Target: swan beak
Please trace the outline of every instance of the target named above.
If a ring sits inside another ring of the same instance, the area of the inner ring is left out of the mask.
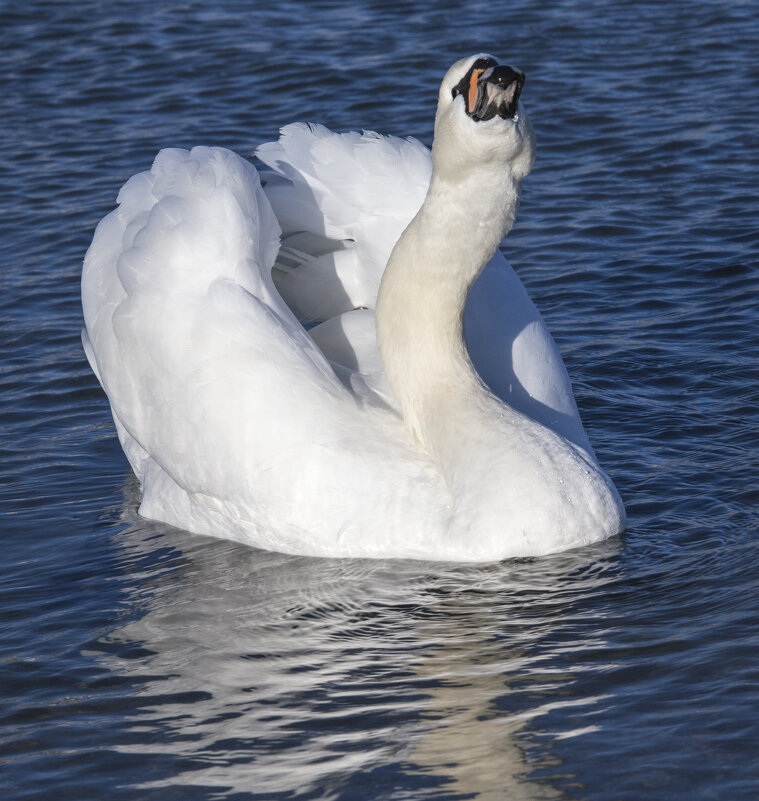
[[[497,115],[503,119],[511,119],[515,116],[519,97],[525,82],[524,74],[506,65],[498,65],[482,70],[474,70],[471,76],[468,96],[467,113],[476,121],[483,121],[491,119]]]

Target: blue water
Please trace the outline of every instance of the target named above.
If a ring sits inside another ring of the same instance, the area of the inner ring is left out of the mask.
[[[0,5],[0,289],[0,526],[0,796],[4,799],[652,799],[745,801],[759,797],[759,514],[759,238],[758,5],[750,2],[444,2],[184,3],[180,5],[35,2]],[[176,531],[137,517],[138,492],[117,442],[106,401],[80,350],[80,265],[97,221],[113,207],[118,187],[165,145],[221,144],[246,155],[293,119],[320,121],[338,130],[370,128],[430,142],[438,80],[456,58],[483,50],[494,52],[528,75],[523,96],[538,137],[538,156],[506,251],[561,346],[588,433],[629,509],[628,533],[603,545],[552,557],[482,566],[319,560],[281,556]]]

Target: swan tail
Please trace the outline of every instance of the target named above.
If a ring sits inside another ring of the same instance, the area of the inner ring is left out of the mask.
[[[302,323],[320,322],[355,308],[374,308],[379,283],[393,246],[424,200],[431,172],[431,153],[416,140],[382,136],[373,132],[337,134],[320,125],[297,123],[282,128],[279,140],[259,146],[255,155],[271,170],[265,174],[264,190],[282,227],[282,244],[273,275],[278,288]]]

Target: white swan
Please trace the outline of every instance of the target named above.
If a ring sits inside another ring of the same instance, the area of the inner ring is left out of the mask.
[[[271,169],[264,190],[252,165],[225,149],[163,150],[148,173],[137,174],[120,190],[119,207],[101,222],[85,259],[82,282],[85,351],[109,399],[122,447],[143,487],[141,514],[196,532],[230,538],[271,550],[313,555],[481,561],[552,552],[603,539],[622,531],[626,519],[620,498],[593,455],[579,419],[565,369],[544,323],[512,270],[496,250],[514,220],[520,182],[533,165],[534,136],[525,111],[517,106],[524,76],[483,54],[455,63],[441,84],[432,155],[418,143],[367,133],[336,135],[321,127],[293,125],[256,154]]]

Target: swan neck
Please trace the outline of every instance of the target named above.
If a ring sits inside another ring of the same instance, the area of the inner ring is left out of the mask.
[[[484,170],[459,181],[444,180],[434,174],[424,203],[397,243],[390,257],[378,294],[376,314],[378,342],[388,381],[400,404],[406,423],[420,442],[433,452],[435,433],[440,427],[440,417],[451,404],[471,404],[487,392],[472,366],[465,344],[463,326],[464,308],[471,287],[513,223],[519,188],[511,176],[494,175]]]

